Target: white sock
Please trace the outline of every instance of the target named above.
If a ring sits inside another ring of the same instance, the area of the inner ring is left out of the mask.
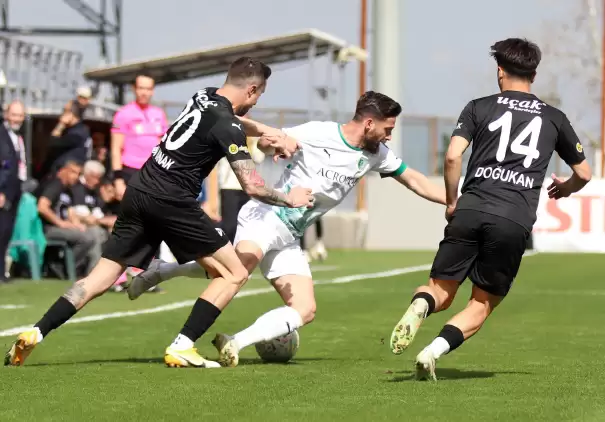
[[[160,269],[159,271],[161,280],[164,281],[177,277],[185,276],[190,277],[205,278],[206,272],[196,261],[192,261],[181,265],[175,262],[173,263],[164,263],[160,265]]]
[[[443,355],[450,351],[450,346],[446,339],[442,337],[436,337],[433,341],[427,348],[431,351],[435,359],[439,359]]]
[[[237,345],[240,350],[253,344],[263,341],[267,341],[287,334],[301,327],[303,323],[301,315],[294,309],[286,306],[272,310],[262,315],[249,327],[234,335],[234,339]]]
[[[34,325],[34,329],[37,331],[36,342],[36,343],[40,343],[43,339],[44,337],[41,332],[39,328],[35,326]]]
[[[194,342],[190,339],[182,334],[178,334],[173,343],[169,346],[177,350],[186,350],[191,348],[194,346]]]

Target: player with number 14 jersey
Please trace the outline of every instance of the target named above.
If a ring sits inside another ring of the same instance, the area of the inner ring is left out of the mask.
[[[498,94],[474,100],[468,103],[461,114],[453,134],[472,142],[472,150],[461,195],[457,203],[456,210],[470,209],[500,216],[519,224],[530,232],[535,221],[540,192],[548,165],[555,150],[568,165],[580,164],[585,158],[582,146],[566,115],[556,108],[550,106],[531,93],[516,91],[504,91]]]
[[[461,283],[468,277],[473,283],[471,298],[466,308],[447,322],[436,339],[417,355],[416,364],[418,378],[436,380],[435,363],[441,356],[454,350],[470,337],[477,333],[489,315],[508,293],[517,274],[535,221],[540,192],[552,154],[556,151],[574,172],[566,182],[554,176],[548,191],[550,198],[558,199],[580,190],[591,179],[591,170],[586,161],[581,143],[564,113],[544,102],[530,92],[541,57],[539,46],[524,39],[511,38],[495,43],[491,48],[491,54],[497,62],[500,93],[469,102],[461,113],[445,158],[444,173],[447,201],[446,217],[448,222],[433,263],[428,284],[417,289],[410,306],[393,330],[390,345],[393,353],[400,354],[410,345],[423,321],[431,314],[445,310],[450,306]],[[472,150],[460,198],[458,193],[463,153],[472,144]]]

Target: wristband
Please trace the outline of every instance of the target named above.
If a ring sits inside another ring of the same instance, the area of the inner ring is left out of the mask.
[[[122,169],[118,170],[116,170],[113,172],[114,176],[114,181],[118,179],[120,179],[124,180],[124,173]]]

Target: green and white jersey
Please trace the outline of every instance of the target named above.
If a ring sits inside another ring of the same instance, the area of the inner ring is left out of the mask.
[[[384,176],[398,176],[406,170],[407,165],[382,143],[378,152],[374,154],[348,144],[342,133],[340,124],[333,122],[313,121],[299,126],[282,129],[286,133],[299,141],[303,147],[291,159],[275,188],[286,193],[294,186],[311,188],[316,201],[313,208],[292,208],[272,206],[273,210],[294,236],[298,237],[321,216],[339,204],[365,174],[371,171],[379,172]]]

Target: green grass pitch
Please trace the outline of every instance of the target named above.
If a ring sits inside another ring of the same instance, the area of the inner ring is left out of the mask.
[[[316,286],[318,308],[316,322],[300,330],[301,344],[295,360],[288,364],[262,364],[252,347],[243,352],[240,367],[210,370],[168,369],[162,364],[163,351],[180,329],[189,312],[189,306],[151,314],[66,325],[46,338],[22,368],[0,368],[0,421],[58,421],[77,420],[100,421],[188,421],[192,420],[239,421],[516,421],[605,421],[605,333],[603,255],[541,255],[526,258],[511,292],[477,336],[437,363],[438,383],[413,381],[413,361],[417,353],[435,336],[448,318],[464,306],[470,291],[467,281],[449,311],[429,317],[410,349],[400,356],[392,355],[387,343],[392,329],[408,305],[413,289],[428,278],[428,271]],[[0,331],[34,323],[69,283],[51,280],[38,283],[20,282],[0,287]],[[314,275],[317,280],[327,281],[343,276],[372,273],[431,263],[433,252],[350,252],[334,251]],[[180,279],[165,283],[166,295],[148,294],[131,303],[124,294],[109,293],[89,306],[77,317],[140,310],[195,299],[206,284],[198,280]],[[216,331],[232,333],[252,323],[262,313],[281,304],[278,296],[272,292],[237,298],[225,311],[210,332],[196,343],[203,354],[211,358],[217,356],[210,342]],[[268,283],[256,276],[244,289],[264,289]],[[15,336],[0,337],[0,348],[7,349]],[[3,305],[26,305],[17,309],[3,309]]]

